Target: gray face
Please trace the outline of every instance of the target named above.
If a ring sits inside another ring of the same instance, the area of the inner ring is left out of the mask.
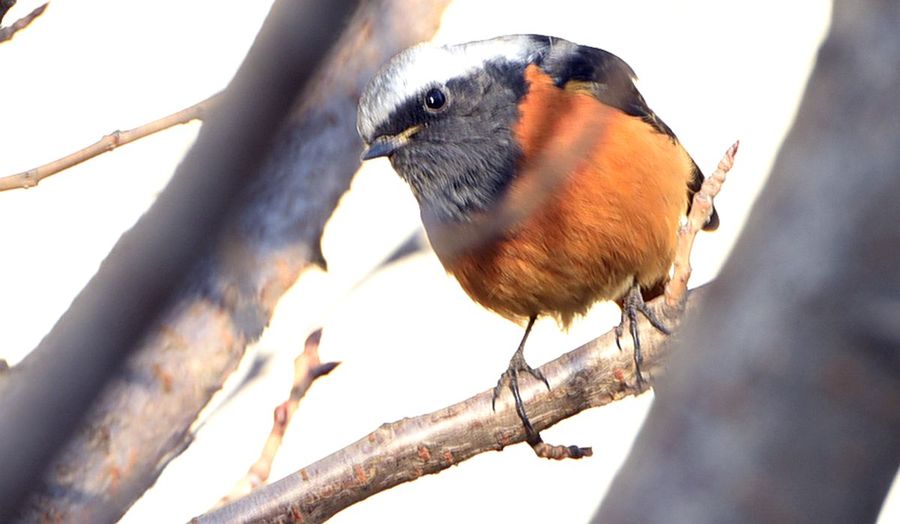
[[[388,156],[395,170],[409,183],[423,210],[441,220],[464,221],[474,212],[487,210],[496,202],[511,181],[520,151],[513,138],[512,128],[518,116],[517,104],[525,94],[524,69],[542,49],[531,36],[513,36],[449,47],[419,46],[407,50],[390,61],[369,83],[360,101],[358,124],[359,133],[370,149],[363,157]]]

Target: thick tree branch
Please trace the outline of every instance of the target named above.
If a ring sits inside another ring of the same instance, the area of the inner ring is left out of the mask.
[[[353,444],[271,485],[261,489],[229,505],[193,519],[194,524],[259,521],[271,522],[300,521],[308,524],[323,522],[341,510],[374,494],[425,475],[439,472],[483,452],[497,450],[526,440],[526,433],[510,399],[503,396],[495,413],[492,409],[493,389],[433,413],[385,425]],[[520,387],[535,429],[541,431],[575,414],[644,391],[637,388],[630,337],[623,338],[621,350],[614,331],[610,332],[539,368],[553,386],[549,393],[539,381],[527,381]],[[738,147],[736,143],[729,148],[717,169],[705,182],[694,198],[692,209],[679,233],[675,270],[664,295],[648,304],[661,320],[673,329],[678,327],[686,308],[692,308],[701,292],[696,290],[688,297],[686,283],[690,273],[690,249],[696,236],[711,214],[713,202],[734,162]],[[669,340],[642,316],[639,320],[639,336],[642,344],[645,379],[651,384],[664,368]],[[546,458],[566,458],[578,453],[563,446],[544,445],[535,452]]]
[[[13,23],[12,25],[6,27],[0,28],[0,43],[12,39],[18,31],[19,31],[30,25],[36,18],[43,14],[48,5],[49,4],[43,4],[35,9],[27,15]],[[2,14],[4,14],[8,8],[15,4],[15,2],[11,2],[8,6],[0,15],[0,19],[2,19]],[[3,6],[7,6],[5,2]]]
[[[900,3],[871,0],[839,0],[834,3],[833,25],[820,51],[795,123],[776,160],[770,181],[761,194],[734,252],[686,327],[666,378],[657,383],[655,402],[629,456],[593,521],[600,523],[791,522],[874,522],[900,462],[900,229],[900,97],[900,69],[885,65],[900,63]]]
[[[175,298],[178,286],[218,234],[239,191],[247,186],[270,147],[271,133],[280,128],[294,98],[323,58],[356,2],[352,0],[334,2],[276,2],[257,40],[227,90],[221,109],[209,117],[196,143],[161,196],[134,228],[122,237],[96,275],[41,343],[0,385],[0,464],[0,521],[8,521],[35,488],[41,476],[107,382],[150,329],[171,299]],[[121,486],[107,481],[100,490],[105,500],[90,511],[59,516],[50,505],[38,508],[42,516],[78,521],[113,521],[134,498],[134,485]],[[118,481],[120,468],[132,466],[130,459],[116,458],[106,474]],[[109,434],[94,434],[94,446],[107,447]],[[68,475],[71,471],[54,468],[53,473]],[[90,493],[81,492],[76,496],[84,502]]]
[[[221,92],[187,108],[136,128],[123,131],[118,130],[104,136],[100,140],[89,146],[59,159],[30,170],[0,178],[0,191],[22,188],[30,188],[35,186],[43,180],[64,170],[121,146],[177,125],[187,123],[196,119],[202,119],[222,98]]]
[[[240,361],[246,345],[256,339],[265,327],[279,298],[311,263],[323,263],[318,244],[324,225],[358,167],[361,147],[354,124],[359,93],[376,68],[396,52],[433,34],[447,1],[379,0],[366,2],[349,25],[336,49],[289,115],[283,128],[242,124],[237,127],[255,135],[276,132],[274,147],[253,181],[244,184],[237,211],[228,222],[217,248],[207,252],[203,261],[189,277],[126,365],[126,371],[105,390],[86,422],[53,465],[40,497],[33,499],[26,520],[113,521],[156,479],[163,467],[191,441],[189,430],[197,415]],[[158,237],[162,241],[178,235],[186,224],[180,222]],[[68,365],[79,372],[92,361],[86,356]],[[294,33],[315,22],[313,15],[293,28]],[[248,102],[259,103],[262,90],[245,97]],[[135,272],[123,269],[124,277],[141,280]],[[53,389],[61,395],[69,394],[59,383]],[[18,366],[5,375],[15,376],[22,366]],[[199,197],[189,203],[198,207]]]

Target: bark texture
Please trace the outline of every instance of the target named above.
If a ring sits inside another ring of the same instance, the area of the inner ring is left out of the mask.
[[[278,299],[310,263],[324,264],[318,247],[322,229],[358,166],[362,147],[355,130],[356,102],[367,79],[395,52],[433,35],[447,1],[365,1],[350,23],[334,21],[345,3],[314,2],[288,8],[303,10],[302,21],[278,11],[266,24],[293,24],[294,39],[302,43],[304,37],[345,33],[321,68],[299,72],[313,77],[284,124],[261,124],[253,115],[241,114],[225,132],[231,138],[212,147],[220,162],[232,151],[250,147],[244,140],[267,143],[268,161],[238,166],[190,163],[193,168],[214,177],[208,182],[193,181],[194,190],[215,190],[224,169],[244,169],[243,183],[231,209],[230,217],[190,247],[202,257],[189,275],[185,266],[170,267],[183,259],[157,261],[152,255],[142,262],[152,269],[158,261],[170,271],[182,271],[181,285],[175,287],[151,326],[143,325],[144,337],[124,369],[104,390],[85,421],[46,474],[44,487],[29,503],[23,520],[97,522],[115,520],[153,483],[165,465],[189,443],[191,422],[238,364],[248,344],[260,336]],[[75,354],[65,363],[48,346],[70,346],[71,332],[59,326],[77,326],[92,307],[79,299],[41,346],[0,384],[7,393],[39,380],[47,404],[64,411],[62,398],[74,394],[64,373],[81,376],[95,364],[88,353]],[[89,296],[109,297],[136,308],[117,306],[101,325],[115,324],[122,314],[132,326],[131,312],[153,306],[123,284],[102,289],[92,280]],[[100,274],[116,274],[121,282],[141,285],[142,274],[119,258],[124,250],[132,257],[147,246],[132,232],[126,234],[128,249],[117,247],[101,268]],[[283,48],[280,54],[251,53],[244,65],[255,63],[256,73],[280,70],[296,85],[301,85],[294,73],[299,67]],[[180,193],[171,185],[147,215],[171,210],[172,197],[195,211],[206,212],[205,200],[196,193]],[[14,502],[22,490],[19,469],[5,467],[0,479]],[[163,244],[179,239],[192,220],[184,215],[179,222],[153,234]],[[276,82],[277,74],[242,96],[251,109],[267,103],[265,83]],[[31,440],[61,426],[59,412],[47,417],[48,428],[21,436]],[[27,410],[36,402],[15,403],[8,396],[0,409]],[[8,441],[0,457],[15,456],[24,444]],[[88,329],[82,322],[80,330],[96,338],[106,336],[105,328]],[[197,145],[203,142],[215,113],[206,121]],[[42,379],[51,366],[64,378]],[[211,249],[203,245],[211,237],[220,239]],[[308,51],[303,47],[292,56],[296,60]],[[268,39],[264,28],[255,46]],[[0,510],[11,511],[12,501]],[[229,104],[227,91],[222,112]],[[116,366],[114,359],[101,366]],[[77,421],[79,413],[67,415]]]
[[[796,121],[779,155],[770,182],[761,195],[735,251],[686,328],[666,380],[657,381],[656,400],[637,442],[595,517],[596,523],[801,522],[874,522],[900,462],[900,240],[900,100],[900,35],[894,30],[900,23],[900,3],[878,0],[840,0],[835,3],[833,25],[820,53]]]

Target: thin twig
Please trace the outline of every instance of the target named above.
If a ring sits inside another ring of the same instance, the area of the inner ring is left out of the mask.
[[[713,205],[713,200],[718,194],[725,180],[727,174],[733,166],[740,142],[736,141],[727,151],[719,163],[716,170],[706,178],[700,189],[693,197],[691,211],[679,231],[672,277],[665,287],[665,303],[667,307],[679,307],[687,295],[687,285],[692,272],[690,257],[694,240],[712,213]]]
[[[508,399],[498,402],[496,413],[491,409],[492,389],[462,402],[432,413],[384,425],[351,445],[283,479],[232,503],[192,520],[194,524],[253,521],[321,523],[341,510],[374,494],[425,475],[436,473],[486,451],[498,451],[509,445],[525,441],[527,437],[513,405]],[[530,417],[536,430],[541,431],[588,408],[600,406],[644,391],[637,387],[630,339],[625,337],[619,350],[613,330],[539,368],[554,387],[548,392],[539,381],[528,381],[521,392],[530,409]],[[644,360],[645,379],[652,384],[661,373],[667,354],[667,337],[641,316],[638,326]],[[699,289],[690,293],[673,279],[672,290],[648,304],[667,325],[676,329],[686,309],[698,302]],[[718,170],[705,181],[689,220],[702,226],[711,210],[712,198],[719,190],[738,150],[736,145],[729,149]],[[689,271],[690,246],[700,226],[679,235],[679,272]],[[557,453],[567,453],[563,446],[548,446]],[[669,296],[680,307],[667,307]],[[704,200],[705,208],[696,204]]]
[[[113,150],[120,146],[124,145],[179,124],[184,124],[196,119],[203,119],[207,112],[221,100],[222,96],[220,92],[200,102],[182,110],[136,128],[124,131],[116,131],[104,136],[94,144],[54,161],[30,170],[0,178],[0,191],[23,188],[30,188],[35,186],[44,179],[99,155]]]
[[[315,380],[329,373],[338,366],[338,362],[321,363],[318,351],[322,331],[319,329],[312,333],[306,340],[303,352],[294,359],[294,381],[288,398],[274,409],[273,426],[259,458],[249,469],[247,473],[234,487],[231,492],[220,500],[219,505],[223,505],[247,494],[265,483],[268,479],[275,456],[280,448],[286,429],[302,398]]]
[[[18,20],[8,27],[0,28],[0,43],[12,39],[15,34],[29,25],[38,17],[43,14],[48,4],[43,4],[24,17]],[[4,6],[9,5],[0,14],[0,19],[10,7],[16,3],[14,1],[10,4],[4,4]]]

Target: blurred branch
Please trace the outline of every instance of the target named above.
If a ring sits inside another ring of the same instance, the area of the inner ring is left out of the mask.
[[[0,22],[1,24],[3,19],[9,10],[16,4],[16,0],[0,0]]]
[[[54,161],[30,170],[0,178],[0,191],[22,188],[30,188],[35,186],[44,179],[85,161],[134,141],[177,125],[187,123],[195,119],[202,119],[222,98],[223,94],[219,93],[187,108],[136,128],[124,131],[117,130],[103,137],[95,143],[85,148]]]
[[[212,524],[255,521],[321,523],[342,510],[377,493],[428,474],[434,474],[484,452],[495,451],[526,440],[525,430],[509,398],[500,399],[496,413],[491,409],[493,393],[491,389],[457,404],[432,413],[384,425],[351,445],[275,483],[260,489],[241,499],[192,520],[192,524]],[[540,367],[553,387],[549,392],[537,381],[529,381],[520,386],[535,428],[539,432],[588,408],[601,406],[644,391],[637,388],[630,338],[626,337],[620,350],[614,330]],[[692,309],[704,291],[695,290],[689,294],[685,285],[690,272],[689,257],[694,238],[710,216],[713,202],[734,162],[738,147],[737,142],[729,148],[717,169],[705,182],[697,194],[686,224],[679,233],[675,275],[666,288],[666,295],[648,303],[660,319],[674,329],[678,327],[686,309]],[[639,316],[639,335],[644,355],[643,371],[651,385],[663,370],[669,351],[667,337]],[[544,444],[536,453],[546,458],[568,458],[573,452],[565,447]]]
[[[246,475],[235,486],[230,493],[220,501],[220,506],[245,495],[262,485],[268,480],[272,464],[282,442],[286,430],[302,398],[315,380],[331,372],[339,363],[335,362],[321,363],[318,353],[318,349],[322,331],[320,329],[311,334],[306,340],[303,352],[294,359],[294,379],[288,399],[275,408],[272,429],[259,458],[250,468]]]
[[[0,28],[0,43],[12,39],[16,33],[29,25],[44,12],[48,4],[43,4],[35,9],[27,15],[13,23],[12,25],[6,27]],[[9,9],[14,5],[16,1],[2,0],[2,8],[0,8],[0,21]]]
[[[342,38],[292,110],[280,110],[288,119],[283,125],[259,123],[253,109],[233,129],[252,134],[248,143],[217,148],[216,166],[196,172],[196,190],[185,192],[180,200],[193,209],[202,208],[200,192],[217,189],[221,169],[240,169],[253,179],[241,182],[241,194],[229,220],[223,220],[217,247],[204,250],[204,259],[182,283],[119,377],[108,386],[83,425],[49,470],[44,490],[31,503],[26,519],[39,521],[46,515],[65,521],[113,521],[153,482],[168,462],[191,442],[190,428],[197,415],[241,360],[246,346],[260,336],[279,298],[309,264],[325,264],[318,245],[324,225],[357,169],[362,146],[356,132],[356,107],[360,92],[377,67],[398,51],[433,35],[447,1],[381,0],[366,2],[343,32]],[[269,16],[296,37],[339,33],[317,20],[317,13],[333,13],[338,4],[311,2],[288,2],[291,8],[305,6],[309,14],[301,20],[274,14]],[[119,266],[124,283],[110,294],[129,302],[110,322],[130,309],[147,303],[139,296],[132,295],[127,284],[141,282],[144,277],[139,269],[154,262],[162,252],[134,260],[135,267]],[[297,51],[289,47],[266,58],[254,53],[249,57],[288,75],[314,70],[300,60],[312,47]],[[232,156],[274,132],[276,137],[261,168],[227,164]],[[186,217],[157,235],[151,245],[181,239],[181,232],[193,221]],[[266,85],[241,99],[253,108],[270,102]],[[87,350],[78,360],[58,362],[77,375],[94,359]],[[69,396],[67,381],[55,379],[39,383],[54,384],[55,395]],[[205,120],[198,145],[216,114],[226,110],[223,105]],[[15,376],[23,366],[17,366],[6,375]],[[94,331],[101,334],[114,329],[105,327]],[[7,408],[0,394],[0,412]],[[203,242],[195,242],[194,249],[200,252]],[[11,431],[4,421],[0,433]],[[2,471],[18,471],[11,465]],[[162,195],[156,205],[166,202]]]
[[[353,0],[296,2],[280,0],[275,3],[261,31],[224,95],[223,105],[208,118],[196,142],[155,204],[118,242],[97,273],[37,348],[0,385],[0,462],[0,521],[10,521],[45,472],[62,477],[62,482],[50,482],[50,490],[58,494],[64,485],[86,481],[77,470],[49,466],[107,383],[159,319],[166,305],[175,298],[182,281],[213,245],[240,190],[249,185],[271,144],[271,134],[280,128],[299,89],[307,83],[356,4]],[[82,505],[77,512],[37,502],[38,515],[25,519],[102,522],[115,520],[152,479],[158,466],[156,461],[134,463],[135,456],[113,454],[109,418],[86,432],[91,448],[104,455],[105,480],[101,489],[81,489],[70,495]],[[173,382],[159,377],[178,374],[179,370],[166,370],[158,364],[142,369],[165,387]],[[164,391],[152,401],[160,405],[172,398]],[[155,441],[147,451],[160,452],[166,441]],[[162,424],[161,420],[144,418],[138,425]],[[132,467],[145,484],[133,483]],[[107,412],[115,420],[121,413]]]
[[[631,452],[596,515],[594,522],[690,523],[697,522],[814,522],[818,523],[875,522],[900,462],[900,211],[900,119],[900,69],[884,65],[900,63],[900,6],[897,2],[840,0],[834,3],[832,27],[821,48],[794,125],[777,157],[772,174],[732,255],[686,327],[665,379],[657,382],[658,395]]]

